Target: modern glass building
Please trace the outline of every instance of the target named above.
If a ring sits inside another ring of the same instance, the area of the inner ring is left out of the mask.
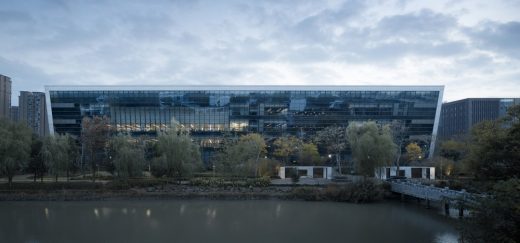
[[[174,120],[189,128],[202,147],[209,149],[218,145],[223,134],[227,132],[244,133],[256,132],[268,137],[276,137],[284,135],[293,135],[305,138],[326,127],[334,125],[347,126],[350,122],[371,120],[384,125],[400,119],[407,127],[409,137],[431,135],[430,155],[433,151],[438,124],[443,91],[443,86],[46,86],[48,111],[49,131],[80,136],[82,118],[86,116],[108,116],[112,126],[119,132],[134,135],[146,135],[155,136],[158,131],[168,129]]]

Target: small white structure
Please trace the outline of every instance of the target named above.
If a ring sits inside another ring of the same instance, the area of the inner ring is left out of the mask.
[[[376,168],[374,172],[374,177],[382,179],[387,179],[394,176],[400,176],[413,179],[413,178],[424,179],[435,179],[435,167],[410,166],[399,166],[399,173],[397,173],[397,166],[390,166],[388,167],[380,167]]]
[[[297,172],[300,178],[304,178],[325,179],[332,179],[332,167],[322,166],[281,166],[283,167],[279,167],[279,171],[278,172],[281,179],[291,178],[291,173]]]

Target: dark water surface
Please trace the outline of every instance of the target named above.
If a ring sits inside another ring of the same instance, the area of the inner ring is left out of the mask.
[[[257,242],[261,243],[274,242],[296,242],[300,243],[339,242],[456,242],[457,236],[453,219],[449,219],[437,214],[432,210],[427,210],[414,205],[396,203],[358,204],[323,202],[277,201],[233,201],[180,200],[176,201],[104,201],[82,202],[0,202],[0,242],[205,242],[209,243],[224,242]]]

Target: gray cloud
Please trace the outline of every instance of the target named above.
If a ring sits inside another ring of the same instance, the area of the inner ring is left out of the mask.
[[[470,36],[477,47],[486,50],[486,49],[499,52],[510,57],[515,58],[520,58],[520,22],[515,21],[511,22],[503,23],[491,22],[485,23],[480,27],[466,30],[469,36]]]
[[[262,83],[281,84],[335,83],[340,84],[449,84],[447,99],[459,98],[461,93],[454,90],[464,88],[463,94],[473,96],[486,95],[474,87],[497,87],[497,81],[505,88],[488,88],[496,94],[519,90],[518,74],[511,71],[520,68],[520,17],[513,17],[507,22],[472,7],[472,1],[461,1],[454,5],[446,1],[440,7],[416,1],[398,0],[392,2],[376,0],[314,1],[206,1],[58,1],[11,1],[0,6],[0,73],[13,77],[17,87],[24,89],[38,89],[44,84],[254,84]],[[470,15],[478,20],[474,25],[461,24],[464,17]],[[506,0],[495,4],[504,8],[520,8]],[[382,4],[394,10],[377,9]]]
[[[457,27],[456,20],[450,16],[434,12],[428,9],[424,9],[418,12],[400,15],[385,17],[379,22],[378,27],[374,33],[376,37],[390,38],[388,37],[397,38],[404,38],[419,39],[429,41],[444,39],[447,32]]]

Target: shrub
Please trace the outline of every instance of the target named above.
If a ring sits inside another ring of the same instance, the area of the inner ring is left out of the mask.
[[[225,179],[217,178],[192,178],[190,181],[190,185],[194,186],[211,187],[220,187],[225,185],[226,184],[224,180]]]
[[[278,170],[276,169],[280,166],[279,162],[273,159],[261,159],[259,162],[258,169],[259,175],[262,176],[277,176]]]
[[[151,164],[151,174],[155,177],[162,177],[167,175],[167,165],[166,159],[164,156],[160,156],[160,157],[153,158]]]
[[[11,189],[9,187],[9,185],[4,183],[0,184],[0,190],[35,190],[35,191],[40,190],[48,191],[57,190],[61,190],[65,189],[70,190],[96,190],[103,189],[103,185],[99,183],[83,182],[78,182],[70,183],[64,182],[42,183],[38,183],[40,182],[35,183],[31,182],[31,183],[22,182],[20,183],[13,183]]]
[[[259,187],[266,187],[270,185],[271,184],[271,180],[269,176],[263,176],[263,177],[252,179],[248,179],[246,182],[246,186]]]
[[[362,181],[360,182],[350,183],[343,185],[330,185],[325,188],[322,193],[323,198],[334,201],[345,202],[365,203],[370,202],[377,201],[383,199],[385,191],[384,185],[377,185],[371,181]]]
[[[318,201],[323,199],[322,194],[322,193],[319,188],[309,187],[300,187],[293,189],[291,192],[291,196],[294,198],[302,199],[306,201]]]
[[[106,187],[109,189],[127,189],[135,187],[140,188],[150,187],[167,184],[169,182],[168,180],[160,179],[132,179],[128,180],[115,180],[108,183],[107,183]]]

